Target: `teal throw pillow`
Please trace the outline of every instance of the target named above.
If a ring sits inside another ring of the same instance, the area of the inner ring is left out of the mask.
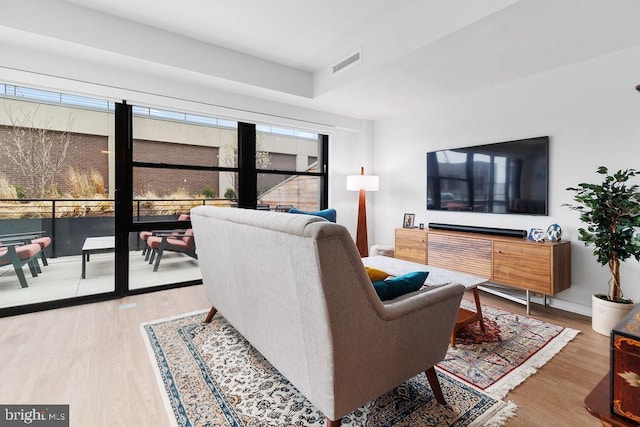
[[[312,215],[321,217],[331,222],[335,223],[337,218],[337,214],[335,209],[327,209],[316,211],[305,211],[293,208],[289,210],[289,213]]]
[[[379,297],[382,301],[394,299],[405,294],[416,291],[422,287],[429,273],[426,271],[418,271],[399,276],[391,277],[385,280],[377,281],[373,282],[374,287]]]

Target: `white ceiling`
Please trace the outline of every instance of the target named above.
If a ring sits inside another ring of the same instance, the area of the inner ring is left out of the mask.
[[[640,0],[336,0],[64,0],[69,3],[141,24],[140,28],[153,27],[208,44],[225,48],[261,59],[257,64],[276,63],[310,78],[308,95],[275,89],[271,86],[200,70],[196,73],[170,63],[174,77],[180,77],[218,88],[347,116],[372,120],[394,115],[443,97],[459,96],[558,68],[640,44]],[[358,49],[362,49],[362,62],[334,76],[330,72],[330,67]],[[122,56],[113,59],[123,61]]]

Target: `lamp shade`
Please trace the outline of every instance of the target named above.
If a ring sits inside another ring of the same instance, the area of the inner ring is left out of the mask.
[[[370,191],[377,191],[379,188],[379,177],[371,175],[348,175],[347,178],[347,190],[352,191],[357,191],[361,190]]]

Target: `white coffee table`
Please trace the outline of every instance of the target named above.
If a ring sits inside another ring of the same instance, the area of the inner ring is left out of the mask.
[[[85,239],[82,249],[82,272],[81,276],[84,280],[86,276],[86,262],[89,262],[90,258],[90,254],[112,252],[115,250],[115,240],[114,236],[101,236],[99,237],[89,237]]]
[[[479,321],[481,330],[485,330],[482,314],[481,305],[479,295],[478,286],[488,281],[490,279],[464,273],[428,265],[421,264],[394,258],[384,256],[362,257],[363,265],[378,269],[395,276],[417,271],[428,271],[429,273],[425,282],[426,288],[431,288],[439,286],[443,286],[450,283],[458,283],[473,291],[476,312],[460,307],[456,323],[453,330],[450,343],[453,348],[455,345],[455,337],[458,331],[466,325],[474,322]]]

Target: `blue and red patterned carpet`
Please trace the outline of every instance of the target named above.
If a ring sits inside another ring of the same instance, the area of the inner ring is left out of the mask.
[[[178,426],[324,426],[324,416],[315,408],[218,314],[210,324],[202,324],[205,313],[191,313],[179,317],[154,321],[141,326],[172,421]],[[502,400],[511,388],[517,386],[564,347],[579,332],[483,305],[486,332],[473,324],[459,332],[455,348],[450,348],[445,360],[437,366],[438,377],[448,404],[444,407],[436,402],[425,376],[421,374],[343,418],[342,426],[501,426],[515,413],[515,405]]]

